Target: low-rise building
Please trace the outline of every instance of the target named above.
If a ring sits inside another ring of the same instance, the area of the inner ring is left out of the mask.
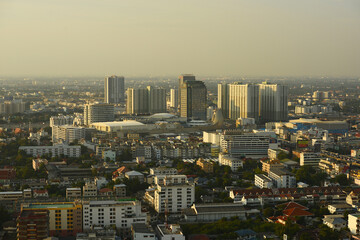
[[[360,224],[357,223],[360,221],[360,213],[355,213],[353,214],[349,214],[348,217],[348,228],[352,234],[357,235],[359,235],[360,233]]]
[[[125,177],[129,179],[129,180],[133,180],[138,179],[140,183],[144,182],[144,175],[142,173],[135,171],[130,171],[125,173]]]
[[[150,168],[150,174],[153,175],[176,175],[178,172],[179,171],[175,168],[159,167],[155,168]]]
[[[351,212],[355,210],[351,205],[344,203],[340,203],[338,204],[330,204],[328,205],[328,209],[331,214],[342,214],[346,212]]]
[[[81,198],[81,188],[66,188],[66,198]]]
[[[86,182],[84,186],[83,187],[83,197],[92,197],[97,196],[97,187],[95,183],[91,182]]]
[[[39,211],[31,210],[22,210],[17,220],[17,240],[40,239],[44,239],[48,237],[49,231],[49,214],[47,210],[37,210]]]
[[[115,196],[120,197],[125,197],[126,195],[126,185],[124,184],[116,184],[115,186],[114,184],[113,190],[115,194]]]
[[[33,192],[33,197],[36,198],[47,198],[49,197],[48,192],[48,190],[44,189],[34,189]]]
[[[156,229],[157,231],[159,240],[185,240],[185,236],[182,232],[180,225],[176,224],[164,225],[166,224],[159,224]]]
[[[134,223],[131,225],[132,239],[135,240],[145,240],[143,239],[150,240],[156,240],[156,236],[153,229],[148,225],[144,223]]]
[[[224,154],[220,153],[222,154],[219,154],[219,165],[223,165],[230,166],[230,167],[232,171],[236,171],[241,167],[242,169],[243,165],[243,161],[240,159]]]
[[[284,168],[284,167],[279,160],[261,160],[262,166],[262,171],[268,173],[269,173],[271,169],[280,169]]]
[[[296,179],[293,173],[290,172],[285,170],[286,169],[279,169],[275,168],[270,170],[268,177],[272,179],[273,181],[274,186],[278,188],[291,188],[296,186]]]
[[[320,154],[317,152],[301,152],[300,155],[300,166],[308,165],[313,166],[319,166],[319,163],[321,159]]]
[[[207,173],[213,173],[213,163],[209,161],[207,161],[203,159],[200,159],[196,161],[196,164],[201,167],[202,170]]]
[[[273,184],[272,179],[267,176],[263,174],[255,174],[255,186],[256,186],[262,189],[263,188],[272,188],[273,186]]]
[[[324,215],[323,222],[323,224],[328,226],[330,228],[334,230],[340,231],[341,229],[346,228],[347,221],[343,219],[343,215]]]
[[[27,152],[25,153],[34,157],[40,157],[45,155],[49,155],[52,157],[57,157],[63,155],[67,157],[72,157],[76,158],[80,157],[81,153],[81,146],[72,146],[64,144],[55,144],[57,145],[49,146],[20,146],[18,150],[23,151]]]

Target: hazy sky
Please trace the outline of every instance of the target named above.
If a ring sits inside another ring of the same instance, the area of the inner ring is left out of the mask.
[[[0,76],[82,76],[116,74],[127,76],[176,75],[183,73],[192,73],[198,75],[238,75],[317,75],[340,76],[360,76],[360,0],[0,0]]]

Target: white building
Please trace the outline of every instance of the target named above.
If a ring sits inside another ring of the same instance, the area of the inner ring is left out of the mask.
[[[240,159],[233,157],[231,157],[228,155],[222,153],[220,154],[219,155],[219,165],[222,165],[229,166],[233,172],[238,171],[238,169],[243,167],[243,161]]]
[[[50,127],[52,127],[58,125],[73,125],[74,117],[75,116],[68,116],[61,115],[57,116],[51,116],[50,119]]]
[[[116,160],[116,152],[111,150],[103,150],[102,154],[102,158],[105,160],[114,161]]]
[[[77,188],[78,187],[74,188],[66,188],[66,198],[81,198],[81,188]]]
[[[273,184],[272,179],[267,176],[263,174],[256,174],[255,177],[255,186],[256,186],[262,189],[263,188],[272,188],[273,186]]]
[[[255,118],[256,122],[259,118],[259,86],[254,84],[248,84],[234,83],[229,85],[229,118],[235,120],[239,118]]]
[[[195,200],[195,186],[188,183],[186,175],[159,175],[155,177],[155,183],[154,204],[156,212],[163,213],[167,209],[171,213],[177,213],[184,209],[190,207]]]
[[[360,221],[360,213],[355,213],[353,214],[349,214],[348,217],[348,227],[351,233],[357,235],[359,235],[360,233],[360,224],[357,223]]]
[[[103,122],[109,122],[114,121],[115,116],[114,113],[115,113],[113,104],[99,103],[94,103],[92,104],[85,104],[84,109],[84,124],[87,125],[91,125],[92,123]]]
[[[131,227],[132,235],[132,239],[135,240],[145,240],[143,239],[150,240],[156,240],[156,236],[152,228],[146,224],[142,223],[133,223]]]
[[[214,144],[218,146],[220,145],[220,141],[221,131],[211,132],[209,132],[203,131],[203,142],[206,143],[210,143]]]
[[[38,157],[49,154],[51,157],[55,157],[63,155],[69,157],[76,157],[74,158],[80,157],[81,153],[81,146],[71,146],[64,144],[55,144],[57,145],[49,146],[20,146],[19,148],[20,152],[22,150],[26,152],[26,154],[30,155],[34,157]]]
[[[124,77],[122,76],[117,76],[113,75],[113,76],[105,78],[104,89],[104,102],[107,103],[112,103],[117,104],[125,100],[125,96]]]
[[[272,168],[274,169],[270,169],[270,171],[268,175],[268,177],[272,179],[274,187],[279,188],[289,188],[296,187],[296,179],[293,173],[289,172],[288,171],[276,168]]]
[[[226,153],[233,157],[242,158],[240,157],[256,158],[260,158],[267,157],[269,148],[274,149],[278,148],[278,144],[275,132],[260,131],[256,131],[248,132],[240,130],[225,130],[220,137],[220,143],[221,151]]]
[[[141,202],[134,200],[111,200],[107,201],[87,201],[83,202],[83,230],[89,230],[93,226],[109,227],[114,225],[118,228],[130,228],[132,223],[146,223],[147,215],[141,212]]]
[[[85,139],[86,135],[86,128],[82,127],[79,127],[71,125],[54,125],[52,128],[52,142],[55,143],[59,143],[63,142],[67,143],[71,143],[77,140]]]
[[[168,226],[164,224],[160,224],[156,226],[159,234],[159,240],[185,240],[185,236],[182,232],[180,225],[176,224],[171,224]]]
[[[316,152],[301,152],[300,155],[300,166],[308,165],[315,166],[319,166],[319,163],[321,159],[320,154]]]
[[[155,168],[150,168],[150,174],[153,175],[176,175],[178,172],[179,171],[175,168],[159,167]]]
[[[328,226],[330,228],[334,230],[340,231],[341,229],[346,228],[347,221],[343,219],[343,215],[324,215],[323,222],[323,224]]]
[[[173,108],[178,108],[178,90],[176,89],[170,89],[170,107]]]
[[[287,121],[288,117],[288,87],[278,84],[270,84],[266,82],[261,83],[263,84],[259,84],[259,117],[261,121],[266,122],[283,121]]]

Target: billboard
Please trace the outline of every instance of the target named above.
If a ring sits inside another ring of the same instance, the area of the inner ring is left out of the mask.
[[[297,148],[305,148],[309,147],[309,140],[298,140],[297,143]]]

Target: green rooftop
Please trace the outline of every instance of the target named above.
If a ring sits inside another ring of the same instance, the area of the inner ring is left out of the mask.
[[[31,209],[40,209],[57,208],[72,208],[75,206],[72,204],[67,203],[61,204],[61,203],[59,204],[29,204],[28,206],[24,206],[24,208]]]

